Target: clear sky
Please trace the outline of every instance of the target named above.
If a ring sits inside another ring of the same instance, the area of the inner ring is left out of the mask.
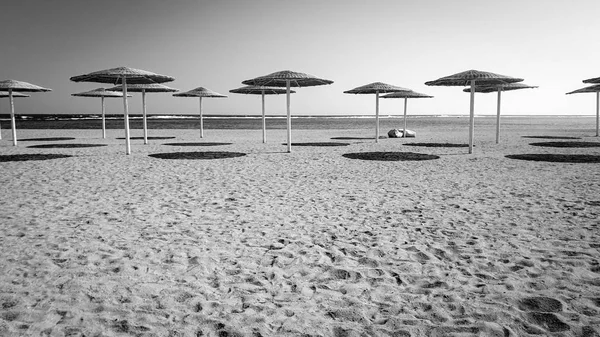
[[[583,86],[582,79],[600,76],[600,45],[598,41],[600,4],[599,0],[512,0],[494,1],[472,0],[378,0],[117,0],[90,1],[76,0],[21,0],[3,2],[0,6],[0,80],[15,79],[54,89],[48,93],[32,93],[30,98],[16,100],[17,113],[100,113],[100,99],[73,97],[69,94],[97,88],[103,84],[69,82],[71,76],[122,66],[137,68],[175,77],[176,81],[165,84],[184,91],[203,86],[230,97],[223,99],[204,99],[204,111],[208,114],[260,114],[260,96],[232,94],[228,90],[242,86],[241,81],[282,70],[303,72],[334,81],[333,85],[301,88],[292,97],[292,113],[301,115],[374,114],[375,95],[349,95],[342,92],[372,82],[384,82],[436,96],[432,99],[409,100],[409,114],[468,114],[469,99],[462,87],[428,87],[423,82],[471,69],[524,78],[524,83],[540,87],[503,93],[502,114],[595,114],[595,94],[564,95]],[[199,100],[161,94],[147,94],[148,114],[197,113]],[[496,94],[477,94],[476,114],[495,114]],[[285,114],[285,98],[267,96],[267,114]],[[381,114],[401,114],[402,99],[381,100]],[[141,94],[135,93],[129,104],[131,113],[141,113]],[[122,101],[107,100],[107,113],[122,113]],[[0,112],[8,113],[8,101],[2,98]]]

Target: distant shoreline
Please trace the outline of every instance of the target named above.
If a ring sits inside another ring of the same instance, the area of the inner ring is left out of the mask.
[[[17,114],[15,119],[24,120],[51,121],[52,120],[93,120],[100,119],[102,115],[96,114]],[[293,115],[292,119],[309,119],[313,118],[330,119],[364,119],[375,118],[375,115]],[[595,115],[502,115],[503,118],[588,118],[595,117]],[[200,116],[196,114],[165,114],[159,115],[156,114],[152,115],[148,115],[147,119],[159,120],[162,119],[196,119]],[[209,114],[202,116],[207,119],[259,119],[263,116],[257,115],[226,115]],[[407,118],[469,118],[467,114],[458,115],[446,114],[438,114],[436,115],[408,115]],[[123,114],[107,114],[105,119],[123,119]],[[381,119],[400,118],[404,116],[397,114],[391,115],[380,115]],[[496,114],[476,114],[475,117],[482,118],[495,118]],[[286,118],[286,115],[267,115],[266,117],[271,119]],[[142,119],[142,114],[130,114],[129,119]],[[10,114],[0,114],[0,120],[10,120]]]

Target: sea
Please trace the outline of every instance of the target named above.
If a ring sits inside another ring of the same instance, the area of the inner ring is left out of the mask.
[[[16,115],[16,123],[17,129],[96,129],[101,128],[101,115],[53,114]],[[309,130],[330,129],[372,129],[375,122],[375,115],[347,115],[321,116],[292,116],[292,128]],[[526,125],[565,125],[591,127],[595,120],[595,116],[583,115],[566,115],[562,116],[550,115],[508,115],[502,117],[502,124],[506,126],[511,124]],[[205,115],[203,119],[205,129],[262,129],[262,116],[250,115]],[[408,123],[408,129],[434,128],[446,126],[469,125],[469,115],[409,115],[407,119]],[[198,129],[200,125],[199,115],[148,115],[147,120],[148,129]],[[382,115],[380,119],[380,130],[403,128],[404,122],[402,116],[392,115]],[[267,116],[266,125],[268,129],[286,129],[287,125],[286,116]],[[124,125],[123,115],[106,115],[106,129],[123,129]],[[476,115],[476,123],[481,126],[486,125],[496,125],[496,115]],[[129,121],[131,129],[143,129],[143,120],[141,115],[130,115]],[[10,115],[1,113],[0,120],[3,129],[9,127]]]

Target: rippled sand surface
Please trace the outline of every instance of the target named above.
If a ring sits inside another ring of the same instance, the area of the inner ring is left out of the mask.
[[[300,130],[294,133],[293,153],[285,153],[285,130],[269,131],[269,143],[263,144],[258,130],[206,130],[203,140],[195,130],[151,130],[152,135],[174,139],[132,140],[133,155],[125,156],[121,131],[110,130],[108,139],[99,139],[97,130],[22,130],[19,134],[23,141],[13,148],[6,129],[0,142],[0,251],[0,335],[5,336],[569,336],[600,336],[600,163],[589,162],[600,156],[600,147],[576,147],[576,142],[600,143],[591,131],[553,125],[513,126],[505,127],[500,145],[494,144],[492,127],[477,129],[474,155],[459,145],[467,142],[466,128],[417,130],[416,139],[383,139],[376,145],[370,130]],[[532,161],[505,157],[531,154],[554,161]],[[573,142],[573,146],[532,146],[543,142]],[[576,140],[528,138],[522,136],[580,137]],[[561,155],[581,162],[561,162],[549,155]],[[47,144],[63,144],[56,147],[28,147]]]

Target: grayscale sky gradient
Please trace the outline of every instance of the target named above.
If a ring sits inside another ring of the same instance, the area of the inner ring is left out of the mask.
[[[75,0],[21,0],[2,2],[0,9],[0,80],[15,79],[54,89],[48,93],[31,93],[32,98],[16,100],[17,113],[99,113],[99,99],[73,97],[69,94],[97,88],[103,84],[70,82],[69,77],[114,67],[126,66],[173,76],[177,80],[165,84],[183,91],[202,86],[230,96],[226,99],[205,99],[204,110],[207,114],[260,114],[260,98],[252,95],[230,94],[229,90],[242,86],[240,81],[282,70],[304,72],[335,81],[333,85],[299,89],[292,97],[292,113],[296,115],[374,114],[374,95],[348,95],[341,92],[369,83],[379,81],[434,95],[433,99],[410,100],[410,114],[468,114],[469,99],[462,87],[427,87],[424,82],[471,69],[524,78],[526,83],[541,88],[508,92],[503,95],[503,114],[595,114],[595,94],[568,95],[564,93],[586,86],[581,80],[600,76],[600,45],[598,41],[600,0],[512,0],[496,1],[474,0],[378,0],[237,0],[109,0],[97,1]],[[162,93],[147,95],[148,112],[152,114],[197,113],[197,99],[181,98]],[[495,114],[496,94],[476,94],[476,114]],[[267,97],[267,114],[285,114],[285,96]],[[381,101],[381,114],[401,114],[402,100]],[[135,92],[130,104],[131,113],[141,113],[141,95]],[[120,100],[107,100],[107,113],[122,113]],[[0,112],[8,114],[8,101],[1,99]]]

